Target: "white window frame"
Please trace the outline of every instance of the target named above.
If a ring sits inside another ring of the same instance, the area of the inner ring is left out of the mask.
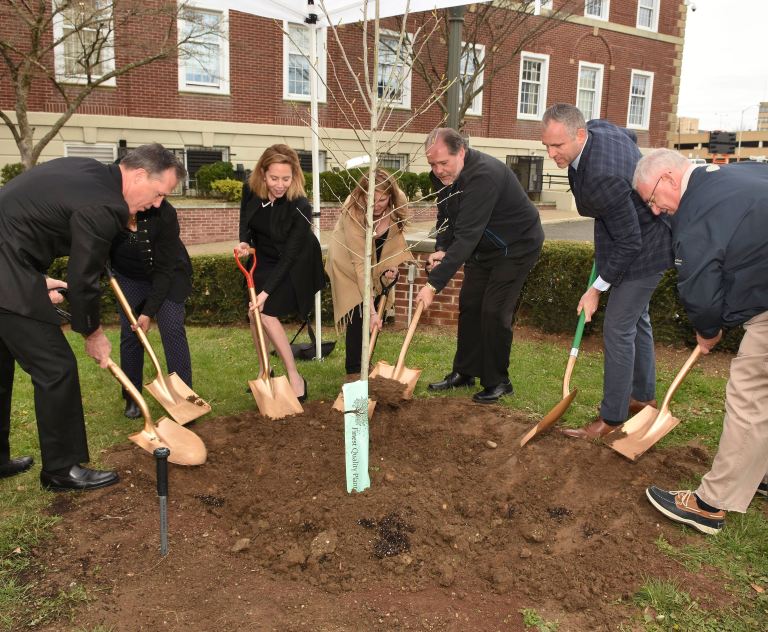
[[[386,96],[386,91],[378,98],[389,107],[393,109],[398,109],[411,110],[411,93],[412,71],[410,52],[400,54],[405,55],[404,64],[405,68],[400,87],[401,91],[401,98],[398,100]],[[393,38],[399,42],[401,33],[397,31],[382,29],[380,32],[380,39],[386,37]],[[403,47],[410,48],[413,37],[411,33],[404,33],[402,43]],[[380,42],[378,47],[379,57],[375,63],[380,64],[382,51],[387,50]],[[379,68],[378,76],[381,80],[381,73]]]
[[[640,129],[647,130],[649,127],[651,106],[652,106],[654,72],[632,69],[629,84],[629,96],[627,118],[627,127],[633,129]],[[630,119],[632,111],[632,98],[633,100],[632,88],[635,76],[642,76],[648,78],[647,89],[647,94],[641,97],[645,99],[642,118],[642,123],[632,123]]]
[[[585,0],[584,15],[589,18],[597,20],[605,21],[609,21],[610,7],[610,0],[594,0],[600,3],[601,8],[600,11],[600,15],[596,15],[592,13],[588,12],[590,0]]]
[[[604,74],[604,65],[581,61],[579,63],[579,70],[577,86],[576,101],[577,107],[581,108],[579,104],[580,91],[588,89],[582,86],[582,70],[585,69],[597,70],[596,83],[594,93],[595,99],[592,112],[582,111],[586,120],[588,120],[600,118],[600,114],[602,105],[602,90]]]
[[[66,40],[63,40],[66,21],[63,9],[58,9],[53,17],[53,36],[54,42],[59,42],[54,48],[54,65],[56,79],[62,83],[79,84],[85,84],[89,81],[86,74],[68,74],[66,67]],[[104,72],[100,75],[92,75],[96,79],[115,70],[114,34],[114,16],[110,15],[112,26],[110,32],[102,49],[105,59],[101,62]],[[116,78],[112,77],[99,84],[105,86],[116,86]],[[54,4],[57,8],[63,0],[54,0]],[[109,7],[109,3],[104,3]]]
[[[289,78],[289,62],[293,47],[297,49],[295,39],[290,36],[290,28],[306,30],[309,36],[309,29],[314,27],[308,25],[283,21],[283,100],[311,102],[311,85],[312,61],[308,59],[309,51],[298,50],[308,62],[310,75],[310,91],[306,94],[289,92],[290,83]],[[323,27],[322,29],[316,29],[317,60],[319,75],[317,81],[318,92],[317,96],[318,102],[326,103],[327,97],[327,28]]]
[[[111,164],[117,159],[117,145],[106,143],[64,143],[64,157],[85,157],[92,158],[104,164]],[[97,153],[88,150],[101,150],[111,155],[106,156],[102,159],[93,154]]]
[[[658,30],[659,10],[660,0],[638,0],[638,4],[636,26],[639,29],[655,32],[659,31]],[[640,21],[641,9],[644,8],[652,12],[651,26],[641,25]],[[652,5],[644,7],[641,6],[643,2]]]
[[[187,57],[180,46],[178,58],[178,88],[180,92],[188,92],[225,95],[230,95],[229,40],[229,27],[228,12],[220,7],[217,3],[198,0],[187,0],[186,8],[191,11],[197,11],[219,15],[219,25],[221,34],[217,37],[219,52],[218,59],[219,73],[218,82],[196,82],[187,80],[186,65]],[[180,11],[177,23],[177,32],[180,38],[186,27],[186,23]]]
[[[475,80],[481,87],[480,91],[476,94],[465,114],[476,116],[482,116],[482,104],[484,71],[482,69],[475,79]],[[480,64],[484,61],[485,51],[485,46],[481,44],[468,45],[466,42],[462,42],[462,50],[466,51],[461,55],[459,73],[463,79],[463,70],[465,66],[465,57],[471,54],[474,48],[477,52],[475,56]],[[460,87],[460,98],[463,103],[463,84]]]
[[[547,99],[548,76],[550,57],[548,54],[544,54],[522,51],[520,55],[521,57],[519,72],[517,118],[523,120],[541,120],[546,107]],[[535,114],[521,112],[524,79],[523,76],[523,71],[526,61],[534,61],[541,62],[541,73],[540,90],[536,113]]]

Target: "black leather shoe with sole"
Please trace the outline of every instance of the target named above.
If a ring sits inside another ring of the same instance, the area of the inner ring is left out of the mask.
[[[428,390],[433,391],[440,391],[463,386],[473,386],[475,383],[475,378],[471,376],[466,375],[456,372],[451,372],[441,381],[434,383],[428,384]]]
[[[28,456],[24,456],[20,457],[14,458],[0,464],[0,478],[10,477],[21,473],[30,469],[34,462],[32,457]]]
[[[113,471],[102,471],[83,467],[76,464],[71,467],[53,471],[41,471],[40,476],[41,485],[46,489],[54,491],[87,490],[102,488],[119,482],[119,475]]]
[[[142,413],[140,408],[137,403],[132,400],[127,400],[125,405],[124,416],[130,419],[134,419],[142,417]]]
[[[473,395],[473,401],[480,403],[493,403],[498,401],[503,395],[513,394],[514,390],[512,385],[508,380],[492,387],[486,387],[481,391]]]

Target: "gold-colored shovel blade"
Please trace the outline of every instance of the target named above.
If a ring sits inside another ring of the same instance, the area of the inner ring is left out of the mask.
[[[180,465],[192,466],[205,464],[207,457],[207,450],[201,438],[190,430],[163,416],[154,428],[154,432],[149,432],[146,426],[139,432],[128,437],[132,441],[140,447],[151,454],[158,448],[165,447],[171,451],[167,461]]]
[[[602,440],[610,447],[634,462],[651,447],[678,425],[680,420],[672,415],[669,410],[658,411],[653,407],[647,406],[626,422],[619,428],[606,435]]]
[[[345,411],[343,392],[337,396],[332,407],[333,409],[338,411],[344,413]],[[368,401],[368,419],[370,420],[376,405],[375,401],[369,398]]]
[[[373,378],[379,376],[384,378],[399,381],[405,386],[402,396],[402,398],[407,400],[412,398],[414,390],[422,372],[422,369],[412,369],[404,367],[397,373],[396,368],[384,361],[378,361],[368,378]]]
[[[210,405],[196,394],[177,374],[172,373],[164,378],[165,385],[157,378],[144,386],[156,400],[178,424],[185,425],[211,411]]]
[[[257,405],[261,414],[272,419],[281,419],[287,416],[304,413],[303,408],[293,390],[287,377],[281,376],[272,378],[249,380],[248,383]]]
[[[529,430],[521,437],[520,442],[521,447],[525,446],[528,441],[538,434],[542,433],[556,423],[564,414],[576,396],[578,389],[574,389],[541,419],[534,427]]]

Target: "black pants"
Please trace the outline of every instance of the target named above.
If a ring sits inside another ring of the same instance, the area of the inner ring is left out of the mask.
[[[54,470],[89,461],[81,394],[76,360],[60,326],[46,323],[15,314],[0,311],[0,461],[7,461],[10,455],[10,415],[15,361],[31,376],[34,389],[34,399],[43,470]]]
[[[526,279],[537,260],[540,250],[524,256],[514,258],[501,256],[479,259],[475,255],[465,264],[463,282],[459,297],[459,314],[457,347],[452,370],[463,374],[478,377],[483,387],[492,387],[508,379],[509,359],[513,336],[512,329],[520,293]]]
[[[347,374],[361,373],[362,330],[363,319],[362,318],[362,303],[354,308],[351,319],[347,325],[346,332],[346,347],[345,368]],[[386,299],[381,295],[375,298],[375,306],[378,307],[379,301]]]
[[[161,305],[155,317],[162,342],[169,374],[175,372],[191,389],[192,385],[191,359],[184,322],[184,305],[166,299]],[[121,308],[120,311],[121,328],[120,349],[120,363],[123,370],[140,393],[142,389],[144,358],[144,350],[138,337],[131,328],[130,323]],[[129,304],[134,309],[146,299],[151,289],[151,283],[132,279],[119,274],[115,274]],[[123,390],[123,398],[128,398],[127,393]]]

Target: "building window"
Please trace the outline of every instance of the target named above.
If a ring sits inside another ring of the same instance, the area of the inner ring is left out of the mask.
[[[464,96],[467,91],[473,92],[477,89],[479,90],[473,98],[465,113],[478,116],[482,115],[482,100],[483,70],[477,71],[478,67],[481,65],[484,58],[485,47],[482,45],[469,45],[463,43],[464,50],[460,62],[460,102],[464,103]]]
[[[310,84],[312,69],[310,58],[311,27],[304,25],[284,22],[283,29],[283,98],[289,100],[309,101],[311,97],[311,88]],[[324,102],[326,98],[326,49],[327,29],[321,29],[317,31],[318,89],[318,100]]]
[[[592,64],[585,62],[579,62],[579,75],[577,91],[577,106],[583,114],[586,120],[595,119],[600,118],[602,85],[603,79],[603,64]]]
[[[631,75],[628,116],[627,121],[627,126],[631,128],[648,129],[649,123],[653,84],[653,73],[636,70],[632,70]]]
[[[188,146],[186,149],[185,165],[187,172],[188,183],[187,188],[197,189],[196,184],[196,176],[197,172],[202,166],[221,161],[225,162],[229,161],[229,147],[198,147]]]
[[[226,15],[212,4],[208,6],[198,1],[187,3],[178,19],[179,50],[179,90],[219,94],[229,94],[229,59],[228,26]]]
[[[112,3],[106,0],[82,0],[76,3],[72,3],[65,0],[56,0],[55,5],[57,9],[53,17],[53,29],[56,78],[64,82],[81,84],[94,82],[115,69],[114,48],[114,27],[112,19]],[[115,77],[105,80],[102,85],[115,85]]]
[[[521,52],[521,59],[518,106],[518,118],[530,120],[541,120],[545,108],[547,91],[549,55]]]
[[[65,153],[65,157],[80,157],[91,158],[105,164],[111,164],[116,160],[117,154],[117,147],[113,144],[68,143],[64,145]]]
[[[395,154],[383,153],[378,155],[377,160],[377,166],[392,172],[399,172],[406,171],[408,166],[408,154]]]
[[[302,171],[308,173],[313,173],[312,164],[312,151],[297,150],[300,164]],[[326,171],[326,165],[327,155],[325,151],[320,151],[318,156],[319,164],[319,173]]]
[[[410,37],[406,34],[401,43],[399,33],[384,31],[380,33],[378,57],[378,96],[385,101],[388,106],[410,109],[411,94]]]
[[[643,29],[654,31],[658,31],[658,8],[659,0],[638,0],[637,27]]]
[[[585,0],[585,6],[584,15],[593,18],[608,21],[610,0]]]

